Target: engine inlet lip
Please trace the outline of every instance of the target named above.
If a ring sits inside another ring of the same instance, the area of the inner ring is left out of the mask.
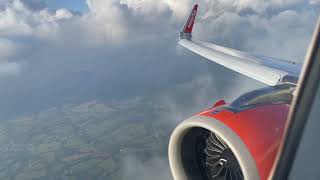
[[[202,128],[215,133],[220,137],[226,142],[228,142],[228,146],[234,154],[239,163],[240,166],[243,173],[244,179],[249,180],[256,180],[260,178],[255,161],[246,146],[238,135],[232,130],[224,124],[216,119],[204,116],[197,115],[190,118],[181,123],[174,131],[171,136],[168,149],[170,166],[174,180],[181,180],[188,179],[187,175],[184,171],[181,156],[181,144],[184,137],[192,128]]]

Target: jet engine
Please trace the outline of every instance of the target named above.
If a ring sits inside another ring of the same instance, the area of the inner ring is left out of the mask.
[[[169,148],[169,158],[171,171],[175,180],[196,180],[200,179],[209,180],[250,180],[267,179],[270,173],[277,154],[284,128],[288,112],[289,105],[285,104],[271,104],[252,107],[245,110],[239,111],[234,110],[220,101],[212,108],[196,115],[182,122],[174,131],[170,139]]]

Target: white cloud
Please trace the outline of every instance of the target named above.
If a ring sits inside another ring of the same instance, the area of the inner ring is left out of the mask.
[[[56,12],[51,13],[47,10],[43,10],[39,12],[39,16],[41,17],[37,17],[35,18],[39,18],[40,21],[45,22],[53,22],[65,19],[69,19],[73,17],[73,15],[69,10],[65,9],[59,9],[55,11]]]
[[[168,7],[165,3],[164,1],[145,0],[138,0],[140,1],[134,0],[120,0],[120,4],[125,4],[130,8],[135,9],[133,10],[141,14],[146,14],[150,15],[155,14],[158,12],[160,12],[165,11]]]
[[[45,9],[38,11],[33,11],[29,9],[19,0],[14,0],[6,6],[4,10],[0,11],[0,36],[3,37],[13,38],[14,37],[21,37],[42,38],[46,38],[51,39],[56,38],[57,34],[59,30],[59,21],[69,19],[73,16],[71,12],[65,9],[59,9],[54,12],[47,10],[49,9]]]
[[[310,4],[315,5],[319,5],[320,4],[320,0],[310,0]]]
[[[230,47],[237,49],[273,57],[277,57],[294,61],[302,61],[310,40],[318,14],[315,10],[306,9],[298,10],[289,8],[275,13],[270,16],[266,14],[261,15],[257,14],[242,15],[238,13],[227,11],[221,14],[213,14],[209,15],[205,13],[202,20],[196,25],[195,36]],[[215,12],[217,11],[211,10],[208,12]]]
[[[128,33],[126,28],[124,19],[123,12],[119,7],[115,1],[95,0],[87,0],[87,5],[88,3],[89,10],[88,14],[84,15],[81,20],[82,24],[94,41],[107,41],[112,44],[112,42],[117,41],[121,41],[126,38]]]
[[[119,0],[87,0],[89,11],[78,16],[66,9],[50,10],[46,8],[30,8],[19,0],[11,1],[1,1],[0,20],[0,38],[8,41],[0,43],[4,53],[0,57],[10,59],[9,53],[19,58],[19,52],[25,52],[24,47],[31,46],[36,41],[50,44],[57,43],[64,49],[82,47],[106,47],[110,48],[124,44],[143,43],[147,40],[157,44],[160,40],[175,39],[193,3],[198,2],[200,6],[199,18],[196,25],[195,36],[213,42],[234,48],[249,51],[260,54],[295,60],[302,60],[311,36],[318,13],[317,0],[311,0],[307,2],[300,0],[277,0],[267,1],[245,0],[202,0],[198,1],[190,0]],[[40,7],[44,4],[36,4]]]
[[[315,2],[310,3],[300,0],[277,0],[267,1],[245,0],[204,0],[196,2],[200,4],[200,11],[195,32],[197,37],[242,50],[249,51],[260,54],[278,57],[295,61],[302,61],[318,15],[317,7],[312,6]],[[196,1],[188,0],[177,1],[173,0],[161,0],[157,1],[147,0],[121,0],[120,3],[116,1],[111,1],[89,0],[89,7],[97,17],[103,17],[104,21],[98,18],[96,25],[99,24],[96,35],[101,38],[101,35],[107,34],[116,40],[122,37],[124,41],[130,41],[130,39],[142,39],[148,36],[161,37],[169,35],[172,38],[176,38],[177,31],[185,19],[192,5]],[[124,5],[128,8],[119,8]],[[110,14],[113,15],[110,21]],[[105,12],[106,9],[110,9],[109,11]],[[144,27],[138,27],[139,25]]]

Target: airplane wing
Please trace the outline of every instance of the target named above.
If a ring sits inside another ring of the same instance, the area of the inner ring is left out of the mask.
[[[192,36],[192,32],[198,8],[198,5],[195,5],[187,21],[183,27],[180,33],[180,37],[179,44],[192,51],[212,61],[242,74],[248,76],[261,82],[271,86],[278,84],[285,83],[291,83],[296,84],[300,74],[302,64],[296,63],[268,57],[255,55],[248,53],[224,47],[206,42],[193,40]]]

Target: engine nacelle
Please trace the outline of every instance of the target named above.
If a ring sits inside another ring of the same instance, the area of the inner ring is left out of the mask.
[[[246,111],[242,113],[232,113],[218,108],[214,108],[194,116],[181,123],[174,131],[171,137],[169,145],[169,158],[171,171],[175,180],[196,179],[214,180],[215,179],[227,179],[250,180],[267,179],[277,154],[283,132],[289,106],[283,105],[274,105],[266,106]]]

